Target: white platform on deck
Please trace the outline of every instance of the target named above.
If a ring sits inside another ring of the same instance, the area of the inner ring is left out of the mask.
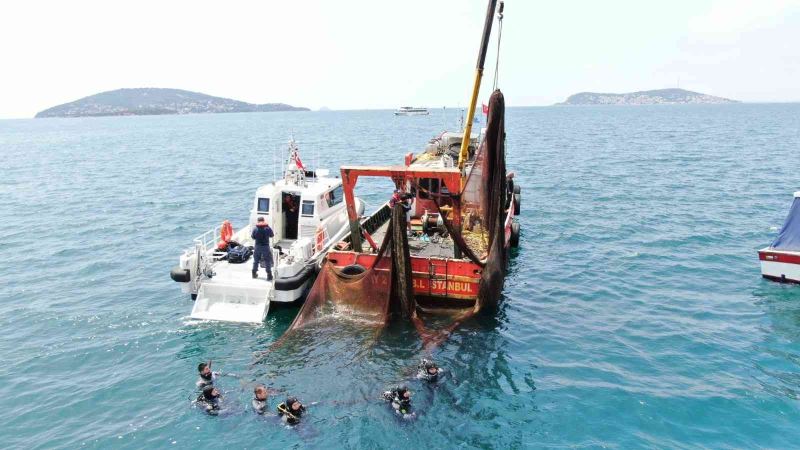
[[[258,278],[253,279],[251,273],[253,261],[252,256],[247,262],[239,264],[231,264],[226,261],[221,261],[215,264],[213,268],[215,275],[210,279],[203,280],[196,299],[191,315],[194,319],[252,323],[262,323],[267,313],[274,283],[266,280],[266,271],[259,267]]]

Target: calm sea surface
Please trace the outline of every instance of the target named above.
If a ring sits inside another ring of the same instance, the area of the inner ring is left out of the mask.
[[[395,324],[374,343],[363,329],[333,324],[299,336],[266,357],[258,356],[286,329],[298,308],[274,310],[262,327],[188,322],[192,302],[167,275],[193,237],[229,218],[237,228],[245,223],[255,187],[272,180],[275,155],[282,158],[285,141],[293,132],[307,164],[336,170],[340,164],[398,164],[406,151],[417,151],[444,127],[455,129],[456,114],[395,118],[390,111],[281,113],[0,121],[0,434],[5,448],[256,448],[529,448],[533,447],[686,448],[796,447],[800,441],[800,288],[761,280],[756,252],[773,238],[800,183],[800,105],[726,105],[708,106],[525,108],[508,110],[508,162],[523,189],[522,242],[511,263],[500,312],[462,325],[434,355],[453,375],[435,390],[410,381],[420,415],[416,422],[400,423],[377,398],[384,388],[408,379],[422,352],[413,328]],[[249,403],[255,381],[295,395],[311,405],[307,420],[295,430],[250,413]],[[209,418],[192,407],[197,363],[211,358],[222,372],[225,413]],[[387,198],[390,183],[362,182],[359,192],[373,208]]]

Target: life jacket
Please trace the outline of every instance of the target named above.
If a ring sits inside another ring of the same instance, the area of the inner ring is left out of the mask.
[[[269,245],[269,240],[274,234],[271,230],[266,223],[257,223],[255,229],[253,230],[252,237],[255,241],[257,245]]]
[[[225,248],[231,239],[233,235],[233,231],[231,223],[226,219],[222,224],[220,231],[220,241],[216,248],[221,250]]]

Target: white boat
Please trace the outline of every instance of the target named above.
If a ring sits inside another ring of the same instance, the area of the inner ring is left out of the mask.
[[[429,115],[428,109],[420,107],[414,107],[404,106],[394,111],[394,115],[399,116],[404,116],[425,115]]]
[[[794,193],[794,199],[788,215],[778,235],[769,247],[758,250],[761,267],[762,277],[776,281],[800,283],[800,190]]]
[[[182,291],[191,295],[195,302],[191,314],[194,319],[252,323],[264,322],[271,302],[289,303],[302,299],[311,285],[322,256],[350,231],[344,199],[341,179],[328,176],[328,170],[307,171],[301,162],[295,142],[289,141],[289,158],[283,179],[258,187],[254,197],[247,225],[234,233],[228,222],[195,238],[192,245],[179,257],[179,265],[171,270],[171,278],[181,284]],[[257,279],[252,277],[252,256],[242,263],[233,263],[228,260],[227,242],[231,241],[252,248],[251,230],[259,217],[264,217],[273,230],[272,248],[274,281],[268,281],[264,270],[260,268]],[[361,215],[365,206],[363,200],[355,199]],[[226,240],[222,234],[230,234]]]

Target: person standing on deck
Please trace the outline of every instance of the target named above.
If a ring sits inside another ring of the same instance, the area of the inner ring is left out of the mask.
[[[408,202],[412,195],[404,193],[401,189],[395,189],[389,203],[390,208],[394,208],[395,204],[400,203],[402,207],[403,207],[405,211],[410,211],[411,206]]]
[[[298,207],[294,200],[293,196],[290,194],[285,194],[283,200],[283,207],[286,223],[286,232],[285,239],[297,239],[298,219]]]
[[[506,196],[506,208],[513,206],[514,186],[514,177],[515,175],[513,171],[508,173],[506,177],[507,179],[506,185],[507,189]]]
[[[402,189],[395,189],[391,198],[389,201],[389,207],[393,209],[396,204],[400,204],[403,209],[404,209],[406,217],[406,224],[408,229],[412,228],[411,227],[411,208],[410,201],[413,197],[413,195],[409,193],[405,193]]]
[[[252,272],[252,277],[257,279],[258,267],[263,258],[266,263],[267,280],[271,281],[273,278],[271,270],[272,268],[272,256],[269,244],[270,238],[274,237],[274,233],[263,217],[259,217],[257,223],[250,236],[255,240],[254,258]]]

